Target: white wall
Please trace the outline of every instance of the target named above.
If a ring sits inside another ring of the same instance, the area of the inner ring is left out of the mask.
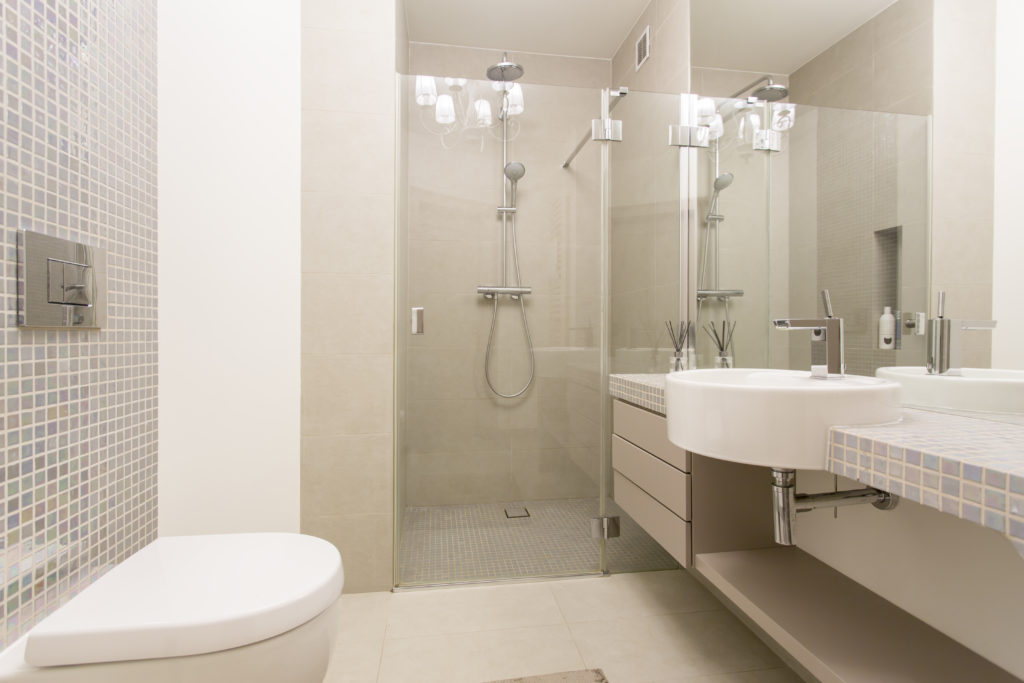
[[[1021,127],[1020,113],[1024,107],[1024,46],[1018,33],[1024,24],[1024,4],[1017,0],[997,0],[996,59],[994,253],[993,313],[999,327],[993,334],[993,367],[1024,369],[1024,308],[1021,304],[1021,295],[1024,291],[1024,270],[1019,263],[1024,250],[1024,224],[1020,202],[1021,180],[1024,176],[1024,131]]]
[[[159,535],[299,529],[300,367],[300,3],[244,0],[175,0],[159,3],[159,307],[160,384]]]

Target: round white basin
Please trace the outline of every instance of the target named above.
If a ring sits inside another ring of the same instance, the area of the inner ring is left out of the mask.
[[[698,454],[740,463],[790,469],[826,469],[828,454],[828,431],[831,426],[877,424],[896,421],[900,416],[900,385],[884,379],[852,375],[828,379],[812,378],[809,372],[762,369],[710,369],[670,373],[666,380],[666,408],[669,438],[674,444]]]
[[[894,367],[879,368],[876,372],[877,377],[897,382],[903,387],[902,400],[905,405],[960,410],[1010,413],[1024,413],[1024,371],[991,369],[962,368],[959,375],[928,375],[925,367],[898,366]]]

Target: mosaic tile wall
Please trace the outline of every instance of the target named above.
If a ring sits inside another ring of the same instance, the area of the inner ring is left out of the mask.
[[[3,510],[0,555],[4,582],[0,588],[0,638],[8,644],[103,573],[155,538],[157,530],[157,393],[156,0],[3,0],[0,6],[0,98],[0,236],[3,246],[0,274],[3,325],[0,335],[0,480]],[[108,323],[103,330],[33,330],[17,328],[17,233],[23,228],[104,248],[108,259]]]

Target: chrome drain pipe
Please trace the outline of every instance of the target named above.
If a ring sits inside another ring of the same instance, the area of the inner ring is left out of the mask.
[[[797,513],[824,507],[836,507],[868,503],[881,510],[890,510],[896,507],[899,499],[897,495],[871,487],[851,490],[810,494],[795,494],[796,471],[792,469],[780,469],[772,468],[772,489],[774,532],[775,542],[782,545],[793,545],[793,536],[792,527]]]

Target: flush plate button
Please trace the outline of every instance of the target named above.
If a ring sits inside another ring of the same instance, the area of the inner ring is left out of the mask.
[[[20,287],[24,294],[18,297],[18,324],[25,327],[98,328],[105,326],[106,310],[106,255],[103,249],[30,231],[19,231],[18,274]]]

